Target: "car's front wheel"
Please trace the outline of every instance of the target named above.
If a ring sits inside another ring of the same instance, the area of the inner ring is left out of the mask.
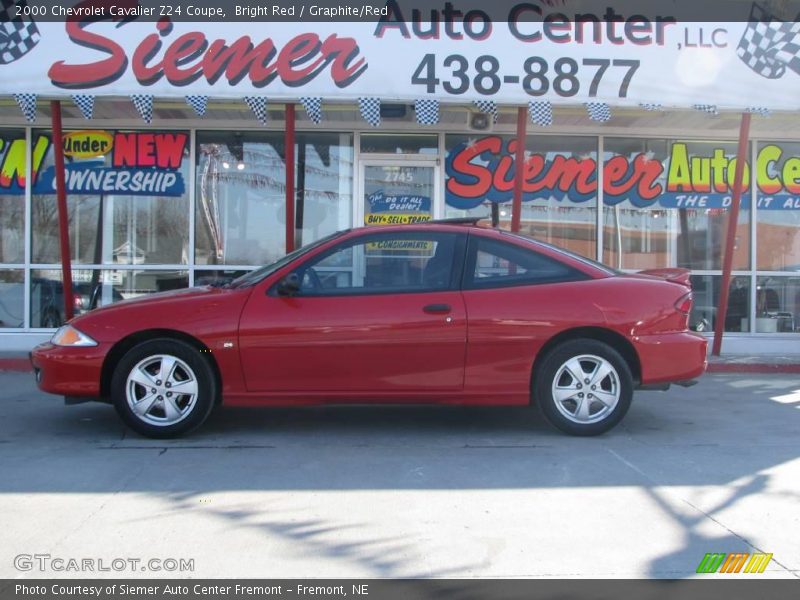
[[[588,436],[602,434],[617,425],[629,409],[633,391],[633,379],[627,363],[615,349],[600,341],[589,339],[577,339],[562,343],[547,354],[535,375],[533,385],[534,399],[547,420],[558,429],[571,435]]]
[[[154,438],[177,437],[199,427],[207,418],[215,404],[217,389],[214,372],[206,359],[193,347],[177,340],[157,339],[140,343],[125,354],[114,370],[111,385],[111,397],[116,410],[125,423],[140,434]]]

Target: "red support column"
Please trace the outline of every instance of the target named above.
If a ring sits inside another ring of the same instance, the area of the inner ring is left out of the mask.
[[[295,249],[295,154],[294,150],[295,144],[295,105],[287,103],[285,106],[285,138],[284,142],[285,150],[285,169],[286,175],[285,184],[286,194],[285,198],[286,208],[286,226],[285,233],[286,243],[285,248],[287,254]]]
[[[743,183],[744,169],[747,159],[747,149],[751,117],[751,113],[742,113],[736,163],[733,186],[731,209],[728,215],[725,251],[723,260],[722,281],[716,317],[712,354],[716,356],[720,355],[723,334],[728,304],[733,255]]]
[[[511,231],[516,232],[520,231],[523,176],[524,170],[527,111],[527,107],[519,107],[517,115],[516,145],[515,158],[515,173],[513,193]]]
[[[61,260],[62,266],[62,279],[64,306],[64,316],[66,322],[74,317],[74,306],[71,265],[67,203],[66,198],[65,165],[63,149],[63,138],[60,101],[51,101],[53,144],[54,151],[57,201]]]

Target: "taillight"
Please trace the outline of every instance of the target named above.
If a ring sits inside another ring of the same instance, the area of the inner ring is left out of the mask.
[[[693,300],[692,294],[691,292],[681,297],[681,298],[675,302],[675,306],[676,310],[683,314],[688,316],[691,312]]]
[[[79,310],[83,308],[83,298],[80,296],[74,296],[73,300],[74,308]]]

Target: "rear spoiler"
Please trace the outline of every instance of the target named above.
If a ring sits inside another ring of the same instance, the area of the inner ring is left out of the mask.
[[[652,269],[640,271],[637,274],[647,275],[661,278],[667,281],[683,285],[691,289],[691,283],[690,278],[691,272],[689,269],[679,268],[661,268],[659,269]]]

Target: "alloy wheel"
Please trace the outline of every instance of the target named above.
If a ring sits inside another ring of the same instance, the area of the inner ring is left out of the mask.
[[[167,354],[159,354],[145,358],[135,365],[128,375],[125,389],[128,406],[137,418],[152,425],[161,426],[173,425],[183,420],[192,412],[198,397],[198,384],[196,375],[186,362],[175,356]]]
[[[586,354],[573,357],[563,363],[557,371],[552,384],[552,393],[555,405],[560,414],[574,423],[583,424],[595,423],[603,420],[611,414],[619,402],[621,392],[620,377],[613,365],[606,359],[596,355]]]

